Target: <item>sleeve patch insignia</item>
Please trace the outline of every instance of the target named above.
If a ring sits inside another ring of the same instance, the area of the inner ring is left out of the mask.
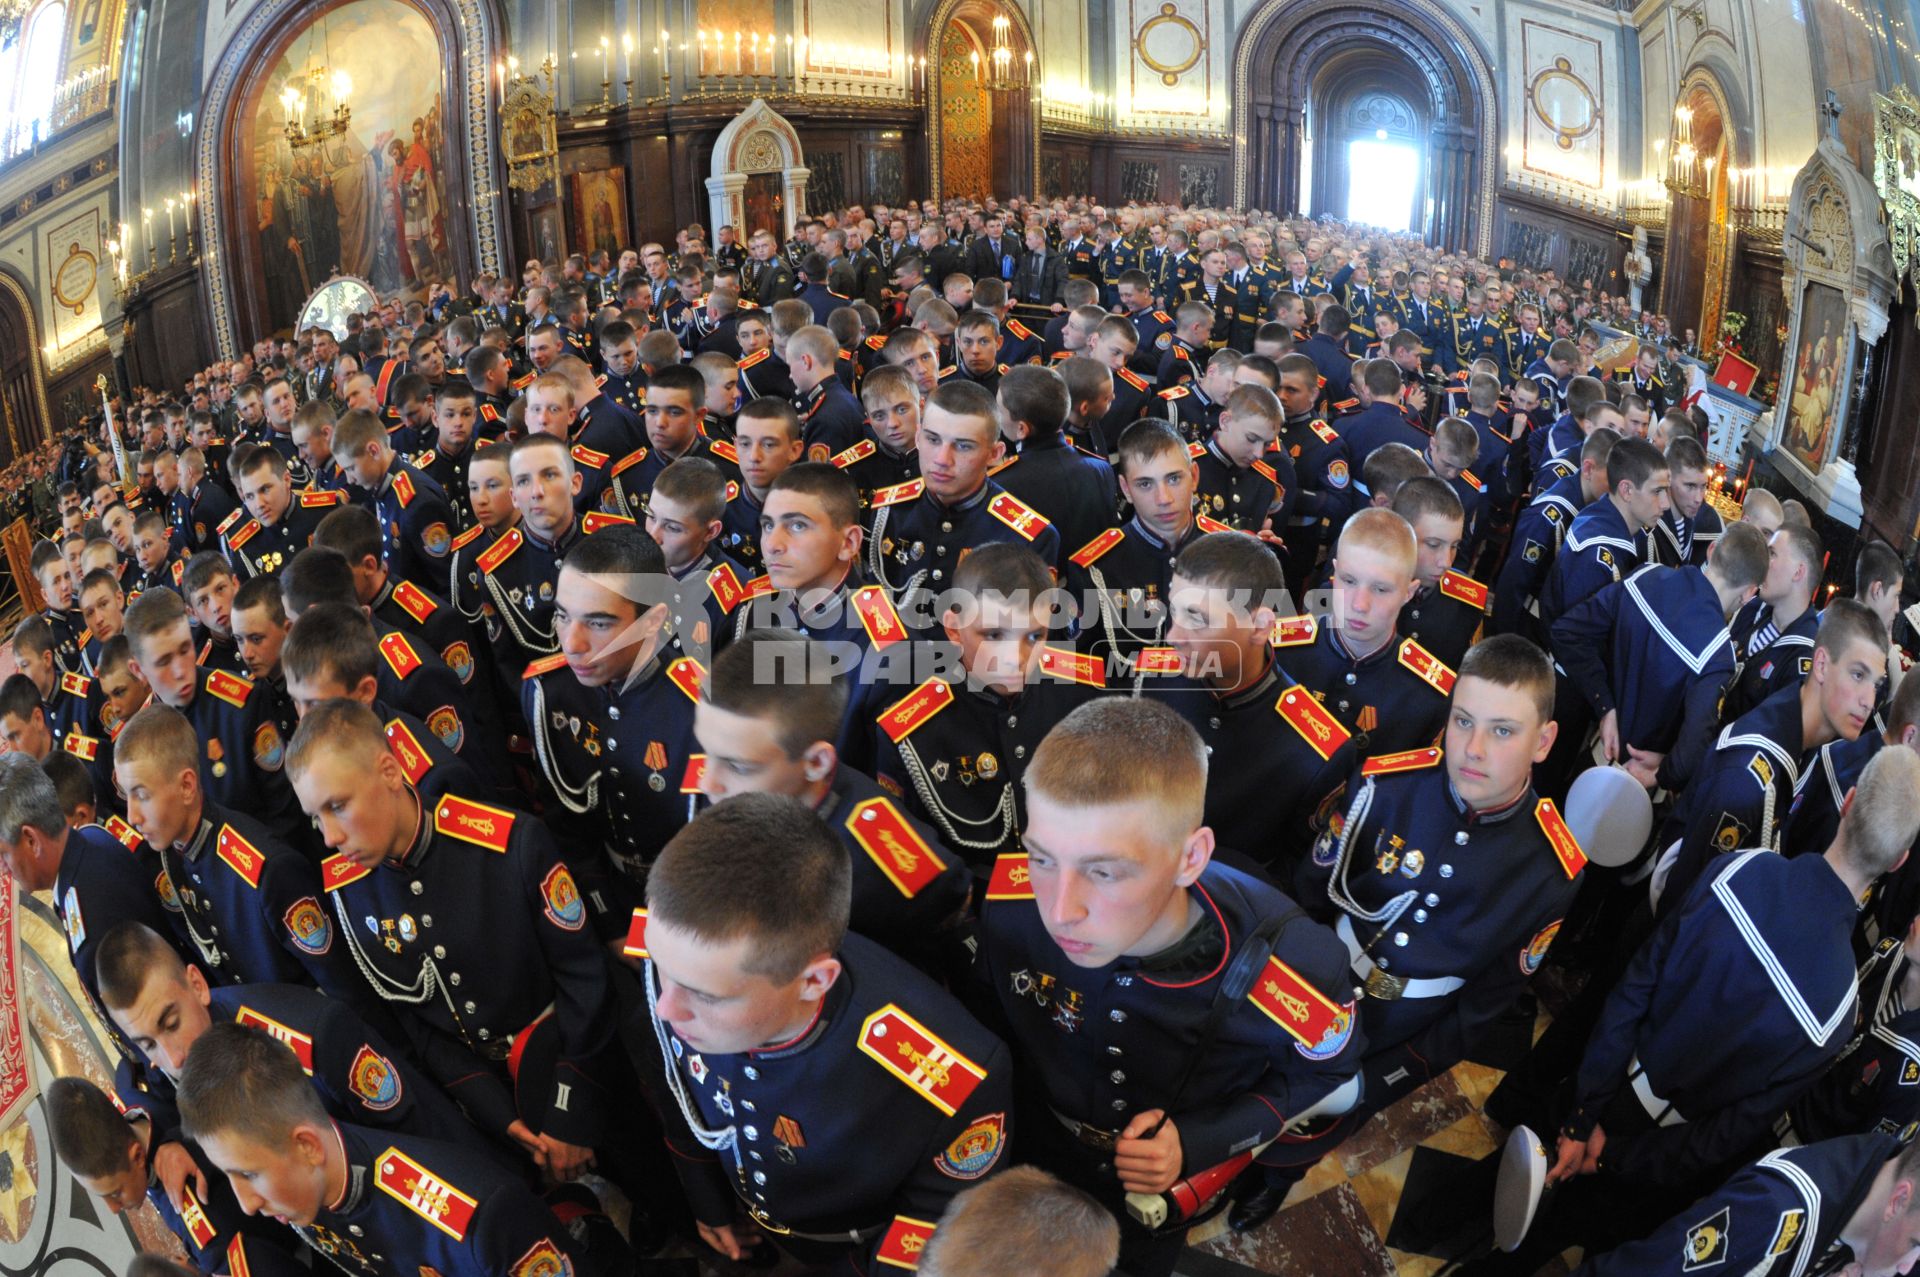
[[[284,764],[285,743],[276,724],[270,721],[262,724],[256,729],[253,740],[253,757],[256,764],[264,771],[279,772]]]
[[[327,914],[314,897],[308,896],[298,900],[284,912],[283,921],[290,939],[304,953],[314,956],[325,955],[331,948],[331,926]]]
[[[1526,976],[1530,977],[1538,971],[1561,927],[1561,920],[1556,920],[1535,934],[1521,952],[1519,959],[1520,971]]]
[[[986,1076],[985,1070],[956,1051],[894,1003],[890,1003],[864,1020],[859,1040],[859,1049],[947,1115],[952,1117]]]
[[[450,751],[458,753],[464,742],[464,724],[456,709],[449,704],[435,709],[427,716],[426,727]]]
[[[1723,1264],[1729,1255],[1730,1206],[1723,1206],[1718,1212],[1688,1230],[1683,1243],[1682,1272],[1693,1272]]]
[[[542,879],[541,892],[545,914],[549,920],[564,930],[577,931],[585,924],[585,905],[574,881],[564,864],[556,862]]]
[[[429,556],[436,558],[445,558],[451,547],[452,534],[447,524],[443,522],[433,522],[422,531],[422,547]]]
[[[1756,753],[1750,761],[1747,768],[1763,789],[1772,789],[1774,782],[1774,773],[1770,760],[1760,753]]]
[[[1309,1059],[1328,1059],[1338,1054],[1352,1037],[1354,1022],[1353,1004],[1335,1004],[1277,956],[1271,957],[1248,996],[1255,1006],[1297,1040],[1295,1048]]]
[[[217,851],[219,858],[251,887],[257,888],[264,863],[264,855],[229,825],[223,825],[217,838]]]
[[[572,1262],[551,1239],[543,1237],[510,1267],[508,1277],[573,1277],[575,1270]]]
[[[979,1179],[993,1168],[1005,1147],[1005,1113],[983,1115],[971,1123],[933,1159],[935,1168],[943,1174],[957,1180],[970,1181]]]
[[[1329,486],[1336,489],[1345,490],[1349,485],[1350,480],[1348,464],[1344,459],[1336,459],[1327,466],[1327,481]]]
[[[1899,1078],[1899,1085],[1904,1086],[1920,1085],[1920,1063],[1909,1057],[1903,1063]]]
[[[441,1180],[425,1167],[394,1148],[390,1148],[377,1159],[376,1183],[381,1190],[457,1241],[463,1240],[478,1206],[477,1201]]]
[[[1804,1229],[1805,1211],[1801,1208],[1793,1208],[1782,1212],[1777,1223],[1776,1230],[1767,1250],[1768,1257],[1777,1257],[1792,1249],[1800,1239]]]
[[[441,657],[463,685],[470,683],[475,667],[471,649],[466,641],[457,641],[448,645],[441,653]]]
[[[934,678],[929,680],[882,714],[880,722],[882,727],[896,743],[904,739],[930,718],[953,702],[954,694],[951,685],[942,679]]]
[[[644,908],[634,908],[621,952],[627,957],[645,959],[650,957],[646,944],[646,930],[648,910]]]
[[[1005,854],[996,858],[985,894],[985,899],[990,901],[1034,899],[1028,856],[1021,854]]]
[[[349,1070],[349,1086],[367,1110],[386,1111],[396,1106],[402,1098],[402,1082],[391,1062],[368,1045],[362,1044],[352,1061]]]
[[[1577,839],[1551,800],[1542,798],[1536,806],[1536,819],[1568,878],[1576,878],[1586,865],[1587,859],[1578,844]]]
[[[1723,811],[1719,824],[1713,837],[1713,842],[1716,852],[1724,853],[1741,849],[1749,845],[1749,826],[1732,812]]]
[[[903,813],[888,798],[872,798],[855,805],[844,824],[848,832],[901,894],[910,900],[945,871],[945,863],[913,828]]]
[[[896,1215],[874,1255],[878,1262],[892,1267],[913,1271],[917,1270],[920,1256],[937,1227],[936,1223]]]

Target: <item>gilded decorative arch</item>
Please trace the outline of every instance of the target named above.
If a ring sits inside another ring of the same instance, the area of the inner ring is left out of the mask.
[[[942,89],[937,71],[941,39],[948,23],[959,9],[978,0],[940,0],[920,37],[921,53],[928,61],[925,118],[928,122],[927,148],[931,197],[937,202],[943,199],[941,153]],[[1029,131],[1030,140],[1025,195],[1036,196],[1039,188],[1040,122],[1037,106],[1029,105]],[[1035,68],[1039,66],[1037,41],[1027,17],[1019,4],[1008,1],[997,6],[1008,16],[1020,42],[1035,55]]]

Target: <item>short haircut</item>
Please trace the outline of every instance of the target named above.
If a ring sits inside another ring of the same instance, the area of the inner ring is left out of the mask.
[[[1583,467],[1590,465],[1598,473],[1606,474],[1611,455],[1615,448],[1624,438],[1619,432],[1607,427],[1601,427],[1594,430],[1586,437],[1580,452],[1580,462]]]
[[[1059,363],[1056,368],[1068,390],[1071,404],[1082,404],[1092,401],[1103,389],[1111,388],[1113,377],[1107,365],[1089,357],[1075,355]]]
[[[1285,587],[1284,574],[1276,556],[1259,540],[1239,532],[1213,532],[1192,540],[1179,552],[1173,568],[1174,574],[1194,584],[1213,590],[1225,590],[1241,597],[1239,601],[1248,610],[1262,606],[1280,607],[1281,594]]]
[[[723,520],[728,502],[726,478],[716,465],[705,457],[687,456],[670,463],[655,480],[652,491],[655,496],[666,498],[686,507],[692,517],[703,524]]]
[[[647,390],[649,399],[657,391],[684,392],[692,404],[697,407],[703,403],[706,390],[705,378],[696,370],[684,365],[674,364],[657,370],[648,377]]]
[[[179,711],[156,701],[144,707],[127,720],[115,742],[115,758],[125,760],[152,761],[169,775],[199,768],[200,742],[192,723]]]
[[[216,1021],[194,1044],[191,1062],[178,1080],[177,1103],[185,1135],[197,1141],[229,1133],[270,1150],[282,1150],[300,1124],[324,1128],[330,1120],[318,1094],[293,1051],[284,1043],[260,1029]]]
[[[102,645],[100,654],[96,662],[95,670],[101,674],[127,666],[132,651],[127,639],[123,633],[108,640]]]
[[[1043,793],[1048,800],[1075,809],[1141,803],[1163,814],[1182,838],[1203,825],[1208,763],[1208,749],[1196,731],[1170,709],[1155,701],[1108,697],[1083,704],[1055,725],[1035,749],[1023,780],[1029,798]]]
[[[846,936],[851,902],[851,860],[833,830],[799,798],[747,792],[703,811],[667,843],[648,874],[646,895],[651,923],[689,932],[710,945],[750,939],[753,956],[745,969],[781,985],[792,981],[815,957],[836,952]]]
[[[315,606],[332,601],[358,607],[358,597],[351,564],[339,551],[322,547],[310,546],[295,555],[281,571],[280,580],[285,609],[289,615],[299,616]]]
[[[790,759],[796,759],[817,742],[837,740],[849,693],[843,683],[831,677],[824,649],[798,632],[768,629],[752,631],[737,638],[718,654],[702,689],[702,699],[719,709],[757,719],[772,720],[777,742]]]
[[[143,659],[144,642],[179,626],[187,626],[189,617],[185,600],[175,591],[165,589],[145,590],[128,608],[124,617],[123,630],[135,659]],[[17,648],[19,639],[16,633],[15,642]]]
[[[1054,585],[1049,568],[1029,546],[1015,542],[998,542],[983,546],[964,557],[955,571],[951,587],[956,594],[976,602],[988,599],[1001,602],[1024,601],[1028,607],[1045,604]]]
[[[311,546],[339,552],[351,566],[360,564],[368,558],[381,559],[383,555],[383,541],[379,517],[370,507],[342,504],[322,518],[314,533]]]
[[[1755,525],[1737,521],[1726,528],[1709,549],[1709,564],[1715,575],[1728,585],[1738,588],[1757,587],[1766,577],[1769,560],[1769,545],[1766,535]]]
[[[40,765],[54,785],[63,811],[71,821],[80,812],[83,805],[90,810],[97,807],[98,796],[94,783],[86,765],[78,757],[63,750],[54,750]]]
[[[768,395],[754,398],[743,405],[738,414],[739,420],[776,420],[783,424],[789,442],[797,442],[803,438],[803,426],[798,414],[791,402],[781,397]]]
[[[1920,791],[1920,753],[1908,748],[1889,748],[1878,751],[1857,780],[1851,801],[1841,818],[1840,835],[1845,845],[1845,859],[1869,876],[1877,877],[1890,871],[1920,835],[1920,804],[1914,803],[1914,794]]]
[[[1058,436],[1063,429],[1070,409],[1069,394],[1065,381],[1052,368],[1028,364],[1009,369],[999,380],[998,397],[1008,414],[1029,427],[1031,439],[1049,440]]]
[[[285,769],[290,778],[302,774],[322,750],[345,755],[371,769],[380,758],[390,756],[383,726],[371,709],[358,701],[346,698],[336,698],[317,703],[301,715],[298,727],[287,747]]]
[[[1362,465],[1361,481],[1373,496],[1384,497],[1390,502],[1401,484],[1413,478],[1433,475],[1432,470],[1426,459],[1409,445],[1397,442],[1390,442],[1375,448]]]
[[[1570,380],[1566,394],[1567,413],[1577,421],[1584,421],[1595,407],[1607,403],[1605,383],[1595,378],[1577,375]]]
[[[60,546],[51,541],[42,541],[35,544],[30,555],[30,569],[37,578],[46,567],[65,563]]]
[[[928,397],[927,404],[929,408],[936,407],[949,414],[983,420],[989,424],[989,440],[998,436],[998,412],[993,393],[978,383],[966,380],[952,380],[939,385]]]
[[[1263,385],[1242,384],[1236,386],[1225,400],[1225,408],[1235,419],[1258,418],[1272,425],[1277,431],[1284,423],[1284,411],[1274,391]]]
[[[1865,602],[1872,586],[1878,584],[1885,590],[1898,591],[1904,577],[1904,568],[1898,555],[1886,542],[1876,539],[1866,543],[1858,552],[1855,565],[1854,597]]]
[[[1654,475],[1670,470],[1664,454],[1650,442],[1636,437],[1626,437],[1614,446],[1607,461],[1607,480],[1610,491],[1624,482],[1638,488],[1646,484]]]
[[[1556,693],[1556,675],[1552,659],[1536,644],[1515,633],[1485,638],[1470,648],[1461,663],[1457,679],[1478,678],[1498,686],[1519,691],[1530,696],[1542,725],[1552,720]]]
[[[1461,500],[1451,484],[1432,475],[1414,477],[1402,482],[1391,499],[1390,508],[1417,529],[1419,520],[1428,517],[1437,517],[1464,525],[1465,513]]]
[[[23,723],[30,721],[36,711],[45,712],[45,707],[37,685],[28,674],[14,673],[0,683],[0,720],[9,717],[17,718]]]
[[[231,472],[236,479],[245,480],[264,470],[270,471],[275,478],[284,479],[288,474],[287,462],[277,449],[267,444],[260,444],[251,448],[236,449],[230,461]]]
[[[1670,471],[1676,474],[1682,471],[1705,471],[1708,467],[1708,460],[1701,444],[1690,436],[1678,436],[1671,439],[1665,453]]]
[[[112,926],[103,938],[96,956],[96,981],[101,1002],[110,1009],[123,1010],[133,1007],[152,976],[157,974],[177,980],[184,976],[185,963],[178,952],[168,940],[141,922],[123,921]]]
[[[1789,522],[1783,524],[1775,536],[1776,542],[1783,544],[1807,569],[1808,589],[1813,589],[1818,583],[1825,559],[1825,551],[1819,537],[1811,528],[1804,525]]]
[[[211,586],[223,577],[232,578],[235,574],[230,564],[218,551],[204,550],[193,555],[187,562],[183,571],[181,583],[183,592],[190,601],[198,592]]]
[[[109,588],[117,594],[121,592],[121,581],[112,568],[100,567],[88,572],[81,582],[78,594],[81,598],[95,589]]]
[[[904,367],[888,364],[871,369],[862,380],[859,395],[862,405],[870,414],[882,406],[902,398],[919,399],[919,392],[911,374]]]
[[[55,785],[38,763],[20,751],[0,755],[0,841],[12,846],[19,843],[24,829],[29,826],[49,835],[59,834],[68,824]]]
[[[1833,599],[1823,611],[1815,639],[1815,648],[1826,650],[1831,660],[1839,661],[1850,646],[1860,643],[1883,655],[1888,651],[1889,640],[1886,628],[1877,616],[1863,603],[1845,597]]]
[[[826,462],[801,462],[793,465],[779,475],[770,486],[769,493],[790,491],[811,497],[819,501],[836,531],[858,524],[860,516],[860,500],[859,491],[853,480],[842,470]],[[969,383],[964,383],[985,394],[984,389]]]
[[[374,627],[362,608],[339,601],[321,601],[300,609],[281,650],[281,665],[287,677],[303,682],[332,681],[350,690],[371,677],[377,679],[379,656]]]
[[[1101,321],[1092,335],[1097,338],[1106,338],[1128,349],[1137,349],[1140,339],[1138,330],[1131,321],[1124,317],[1111,315]]]
[[[241,584],[235,593],[232,603],[233,612],[263,608],[269,621],[276,625],[284,625],[287,620],[280,583],[274,577],[261,576],[251,578]]]
[[[1254,354],[1243,356],[1236,371],[1248,371],[1261,379],[1261,383],[1271,390],[1277,391],[1280,378],[1279,364],[1272,358],[1262,355]]]
[[[1118,1222],[1094,1198],[1034,1165],[1015,1166],[953,1196],[918,1261],[921,1277],[1022,1277],[1043,1272],[1053,1277],[1103,1277],[1118,1264],[1120,1237]]]
[[[104,1092],[83,1077],[58,1077],[48,1083],[43,1094],[46,1119],[55,1154],[65,1166],[83,1179],[100,1179],[123,1172],[131,1165],[130,1147],[137,1139],[133,1127]]]
[[[664,329],[655,329],[642,336],[637,347],[638,358],[645,366],[658,369],[674,365],[681,357],[683,352],[674,333]]]
[[[1116,465],[1123,474],[1129,473],[1137,466],[1144,467],[1171,453],[1178,453],[1183,461],[1191,461],[1185,441],[1170,423],[1160,418],[1145,418],[1129,424],[1121,433],[1116,445]]]
[[[1444,417],[1435,424],[1432,446],[1435,452],[1464,469],[1470,466],[1477,457],[1480,442],[1478,433],[1470,423],[1457,416]]]

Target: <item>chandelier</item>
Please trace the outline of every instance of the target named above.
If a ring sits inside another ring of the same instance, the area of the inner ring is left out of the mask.
[[[351,118],[349,99],[352,89],[351,77],[344,71],[328,71],[331,60],[329,33],[323,18],[321,30],[321,58],[317,63],[310,60],[306,75],[292,77],[280,97],[286,120],[284,131],[290,146],[297,150],[345,133]]]
[[[1028,52],[1020,59],[1016,59],[1011,43],[1011,22],[1005,14],[998,14],[993,18],[991,30],[991,45],[986,58],[984,84],[990,91],[1003,92],[1023,87],[1031,75],[1032,53]],[[976,76],[979,72],[979,57],[975,53]]]

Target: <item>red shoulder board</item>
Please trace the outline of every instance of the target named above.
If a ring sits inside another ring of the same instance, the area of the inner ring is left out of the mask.
[[[744,597],[745,593],[731,562],[722,562],[709,573],[706,580],[710,592],[719,605],[723,615],[730,614],[735,605]]]
[[[486,530],[485,525],[477,524],[459,534],[450,544],[450,548],[455,551],[463,549],[474,541]]]
[[[417,786],[430,769],[431,761],[425,749],[404,722],[397,718],[384,725],[390,751],[401,766],[410,783]]]
[[[907,638],[905,627],[884,588],[877,585],[868,585],[854,592],[851,598],[854,608],[875,650],[880,650]]]
[[[1171,353],[1175,358],[1186,361],[1191,361],[1190,353],[1186,349],[1176,343],[1171,349]],[[1324,378],[1321,383],[1324,384]]]
[[[985,1069],[962,1055],[892,1002],[864,1019],[858,1049],[947,1115],[953,1117],[987,1075]]]
[[[636,521],[630,517],[598,511],[589,511],[581,519],[581,530],[584,535],[590,535],[605,528],[616,526],[632,526]]]
[[[1311,424],[1311,430],[1325,443],[1333,443],[1339,440],[1339,434],[1323,420],[1315,419]]]
[[[1310,1051],[1333,1053],[1351,1035],[1354,1015],[1352,1003],[1341,1005],[1333,1002],[1278,957],[1270,957],[1248,996],[1258,1008]]]
[[[139,850],[142,840],[138,831],[120,817],[110,815],[104,823],[104,828],[124,846],[131,851]]]
[[[901,894],[910,900],[945,871],[946,863],[914,829],[906,817],[889,798],[875,797],[856,804],[845,821],[847,831]]]
[[[259,1029],[288,1046],[295,1054],[305,1072],[311,1077],[313,1070],[313,1041],[310,1036],[272,1018],[248,1005],[242,1004],[235,1013],[235,1022],[243,1026]]]
[[[226,1255],[229,1277],[251,1277],[251,1271],[245,1248],[245,1233],[236,1233],[230,1240],[226,1249]]]
[[[749,601],[775,593],[775,587],[770,577],[764,574],[748,581],[743,589],[742,601]]]
[[[1135,672],[1145,674],[1180,674],[1185,670],[1184,662],[1178,650],[1170,646],[1157,646],[1140,649],[1135,658]]]
[[[1190,459],[1196,460],[1205,454],[1206,450],[1205,445],[1195,442],[1188,445],[1187,449]]]
[[[492,404],[488,403],[480,405],[480,414],[483,419],[489,422],[498,420],[499,414]]]
[[[1317,618],[1311,615],[1300,615],[1279,620],[1276,624],[1272,639],[1272,645],[1278,647],[1298,646],[1312,643],[1317,637]]]
[[[228,536],[228,545],[230,549],[238,549],[259,532],[260,526],[257,520],[249,518],[247,522],[236,531]]]
[[[1250,467],[1270,482],[1278,486],[1277,472],[1266,461],[1255,459]]]
[[[747,370],[762,362],[769,357],[771,353],[770,349],[763,349],[738,361],[738,369]]]
[[[738,458],[736,446],[732,442],[725,440],[714,440],[709,442],[709,451],[733,464],[738,464]]]
[[[633,910],[622,951],[625,957],[646,959],[650,956],[645,939],[648,910],[642,907],[637,907]]]
[[[402,633],[395,631],[382,638],[378,645],[382,656],[398,678],[404,680],[424,664],[417,652]]]
[[[1486,485],[1474,475],[1471,470],[1463,468],[1460,472],[1460,477],[1476,490],[1482,492],[1486,491]]]
[[[264,857],[262,853],[229,825],[223,825],[217,837],[216,846],[219,858],[252,887],[258,888],[260,875],[264,865]]]
[[[880,725],[896,743],[904,739],[926,721],[953,702],[954,694],[951,685],[946,681],[937,677],[928,679],[911,693],[887,709],[880,717]]]
[[[986,900],[1017,900],[1034,898],[1028,857],[1024,854],[1004,854],[996,858],[985,894]]]
[[[1074,357],[1078,352],[1063,349],[1054,352],[1049,362],[1058,363]]]
[[[320,490],[306,489],[299,494],[300,505],[305,508],[323,508],[336,506],[346,499],[344,493],[331,489]]]
[[[697,794],[702,792],[707,756],[703,754],[694,754],[689,756],[688,765],[683,777],[680,792],[684,794]]]
[[[1229,532],[1236,531],[1231,526],[1205,515],[1196,515],[1196,525],[1202,532],[1209,533]]]
[[[371,873],[371,869],[359,865],[344,854],[337,854],[322,861],[321,874],[324,890],[330,892],[357,881]]]
[[[1536,807],[1536,818],[1567,877],[1571,879],[1579,875],[1587,863],[1587,859],[1580,847],[1576,838],[1551,800],[1542,797]]]
[[[393,591],[393,598],[405,611],[417,621],[423,622],[437,610],[438,604],[422,590],[411,582],[403,579],[396,584]]]
[[[1362,775],[1369,777],[1418,770],[1438,764],[1444,754],[1438,747],[1427,747],[1420,749],[1372,757],[1363,764]]]
[[[514,390],[523,390],[529,386],[538,374],[536,371],[531,371],[521,377],[513,380],[510,384]]]
[[[565,666],[567,662],[564,653],[557,653],[530,662],[523,673],[523,681],[536,678]]]
[[[1181,385],[1158,391],[1158,397],[1171,402],[1188,396],[1191,392],[1187,386]]]
[[[683,657],[673,662],[666,670],[667,676],[689,699],[698,702],[706,675],[704,668],[695,660],[689,657]]]
[[[1033,541],[1041,531],[1046,530],[1050,525],[1048,520],[1009,493],[1001,492],[990,501],[988,507],[990,513],[1026,540]]]
[[[223,670],[209,671],[204,687],[207,692],[237,707],[244,707],[253,687],[252,681]]]
[[[476,1199],[460,1191],[396,1148],[390,1148],[376,1160],[376,1183],[381,1190],[457,1241],[463,1240],[478,1208]]]
[[[180,1213],[182,1222],[186,1227],[196,1249],[203,1250],[216,1238],[218,1230],[207,1217],[199,1200],[194,1194],[190,1182],[183,1184],[184,1208]]]
[[[1016,319],[1010,318],[1006,322],[1006,327],[1008,331],[1021,340],[1032,339],[1033,333]]]
[[[917,1272],[920,1256],[938,1226],[934,1223],[901,1215],[894,1218],[875,1253],[876,1260],[883,1264]]]
[[[397,495],[402,508],[409,506],[417,494],[410,475],[403,470],[395,475],[393,483],[394,490]]]
[[[92,681],[85,676],[72,672],[66,672],[61,675],[60,682],[61,689],[68,694],[80,697],[87,697],[90,693]],[[79,642],[83,643],[87,641],[83,637]]]
[[[1105,688],[1103,664],[1093,653],[1081,653],[1063,648],[1049,646],[1042,649],[1039,664],[1042,671],[1089,687]]]
[[[1414,640],[1410,638],[1401,643],[1398,654],[1399,662],[1442,694],[1450,695],[1456,679],[1455,672]]]
[[[881,350],[884,346],[887,338],[885,334],[876,334],[866,339],[865,344],[869,349],[877,351]]]
[[[1107,530],[1069,557],[1070,561],[1083,568],[1089,567],[1121,541],[1125,535],[1124,528],[1115,527]]]
[[[1350,739],[1350,735],[1332,714],[1324,708],[1316,697],[1302,687],[1294,686],[1282,693],[1274,708],[1284,720],[1295,729],[1324,762]]]
[[[245,507],[235,507],[216,527],[216,533],[225,534],[236,522],[247,514]]]
[[[582,444],[574,444],[571,450],[571,455],[576,462],[593,469],[600,469],[605,467],[610,459],[609,455],[589,448]]]
[[[831,459],[832,464],[840,468],[844,468],[872,456],[876,450],[876,443],[868,438],[834,455]]]
[[[1144,392],[1148,390],[1149,384],[1146,380],[1130,369],[1123,367],[1115,371],[1115,375],[1137,390]]]
[[[450,795],[441,799],[435,810],[435,827],[438,831],[499,853],[507,851],[515,816],[510,811]]]
[[[641,447],[628,454],[615,464],[610,473],[613,477],[623,473],[628,469],[644,460],[648,454],[647,447]]]
[[[494,571],[510,557],[521,545],[524,538],[518,527],[509,530],[475,561],[477,569],[483,572],[490,573]]]
[[[1443,573],[1439,583],[1442,594],[1482,610],[1486,608],[1490,592],[1487,586],[1465,575],[1449,570]]]
[[[988,472],[989,477],[996,476],[1013,465],[1020,459],[1019,454],[1016,453],[1005,458],[990,468]]]
[[[1152,313],[1154,319],[1158,322],[1167,324],[1171,324],[1174,322],[1169,314],[1162,310],[1156,310]]]
[[[181,585],[184,573],[184,562],[180,560],[176,560],[171,567],[171,574],[176,586]]]
[[[75,731],[69,731],[62,742],[63,751],[85,762],[94,762],[97,756],[99,742],[98,738],[87,736]]]
[[[874,507],[887,506],[918,498],[923,490],[924,482],[921,478],[877,490],[873,495],[871,503]]]

